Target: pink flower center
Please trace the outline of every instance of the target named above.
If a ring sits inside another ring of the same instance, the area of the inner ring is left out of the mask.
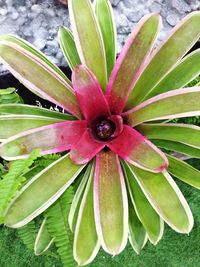
[[[104,119],[99,121],[94,125],[94,134],[96,138],[102,141],[107,141],[111,138],[114,133],[116,128],[115,123],[108,119]]]

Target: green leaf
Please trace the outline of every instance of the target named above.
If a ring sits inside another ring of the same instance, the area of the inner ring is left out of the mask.
[[[34,177],[21,189],[19,193],[9,206],[6,215],[6,225],[10,227],[16,228],[21,227],[25,225],[44,211],[56,201],[70,185],[76,178],[84,167],[84,165],[75,165],[71,160],[67,154],[56,161],[50,165],[41,172]]]
[[[3,105],[1,104],[15,103],[19,103],[23,102],[20,96],[16,93],[16,89],[14,88],[9,88],[5,89],[0,89],[0,104]]]
[[[112,7],[109,0],[95,0],[94,4],[95,6],[95,10],[97,18],[101,31],[104,43],[105,51],[106,55],[107,69],[107,77],[109,78],[114,66],[116,58],[116,27],[113,12]]]
[[[173,119],[200,115],[200,101],[196,101],[200,96],[200,87],[193,87],[191,88],[187,88],[174,90],[166,93],[164,93],[147,100],[141,104],[125,113],[124,112],[124,116],[127,120],[127,123],[132,126],[135,126],[147,121],[152,121],[168,119]]]
[[[123,174],[119,160],[118,156],[111,151],[104,151],[102,150],[96,157],[95,179],[94,182],[94,203],[95,217],[97,232],[99,239],[101,245],[106,252],[112,255],[116,255],[120,253],[125,247],[127,242],[128,234],[128,203],[126,189]]]
[[[157,36],[161,25],[161,17],[157,14],[148,14],[141,19],[128,38],[117,60],[109,80],[106,92],[107,97],[110,105],[111,113],[115,114],[119,114],[123,111],[127,101],[127,99],[130,94],[140,75],[145,67],[145,63],[149,57],[151,53]]]
[[[200,30],[199,32],[200,24],[200,12],[196,11],[198,12],[193,12],[188,15],[173,29],[172,29],[171,33],[167,39],[163,41],[161,45],[155,50],[146,68],[140,77],[133,90],[127,102],[126,109],[130,109],[142,102],[144,99],[153,89],[164,77],[181,59],[190,49],[200,37]]]
[[[34,246],[34,249],[35,255],[41,255],[47,251],[52,244],[54,240],[55,239],[51,237],[47,229],[47,226],[46,219],[44,219],[38,232],[36,238]]]
[[[28,248],[32,250],[33,250],[38,229],[37,228],[35,221],[30,221],[26,226],[22,227],[17,230],[18,234],[18,235],[23,242],[26,246]]]
[[[146,243],[147,241],[147,237],[145,229],[142,224],[138,218],[132,203],[129,200],[129,240],[131,245],[137,254],[139,254]]]
[[[107,84],[107,73],[106,58],[103,40],[99,26],[90,0],[84,0],[86,1],[78,0],[69,0],[68,5],[71,22],[76,45],[82,64],[85,64],[94,74],[97,78],[103,90],[105,91]]]
[[[93,260],[96,256],[99,250],[100,246],[96,230],[94,214],[93,188],[94,180],[94,163],[91,170],[90,168],[90,173],[81,203],[79,212],[75,231],[74,242],[74,257],[78,264],[79,265],[84,265],[88,264],[93,261]]]
[[[154,88],[148,95],[145,99],[145,100],[162,93],[169,92],[167,91],[173,90],[184,87],[185,86],[197,77],[200,73],[200,48],[192,53],[191,53],[187,56],[183,58],[183,60],[168,73]]]
[[[33,163],[36,158],[39,157],[40,150],[38,149],[33,151],[30,155],[28,159],[15,161],[10,166],[8,173],[2,177],[2,180],[0,180],[0,223],[4,223],[5,215],[6,210],[12,198],[16,195],[17,191],[21,188],[22,184],[26,181],[24,174],[29,168]]]
[[[131,170],[142,190],[145,195],[150,203],[156,211],[161,217],[171,228],[180,233],[189,233],[193,226],[193,217],[189,206],[181,192],[176,184],[169,174],[165,171],[156,174],[152,173],[139,169],[134,166],[129,164]]]
[[[39,127],[51,124],[62,121],[61,119],[50,118],[46,117],[23,115],[0,115],[0,142],[3,142],[3,140],[22,132]]]
[[[134,207],[138,217],[143,225],[147,233],[150,242],[156,245],[162,237],[164,229],[164,225],[162,219],[161,221],[160,217],[153,208],[145,196],[137,182],[135,177],[130,166],[125,162],[121,162],[124,164],[122,164],[124,171],[128,187],[129,195],[130,193],[130,198]]]
[[[69,217],[69,223],[71,231],[74,232],[76,227],[79,211],[80,207],[83,197],[85,190],[86,184],[90,175],[91,171],[91,164],[88,164],[88,166],[85,172],[80,175],[82,177],[78,178],[82,180],[81,181],[77,190],[74,196],[70,210]]]
[[[169,162],[169,166],[168,170],[171,174],[179,179],[184,182],[195,187],[195,188],[200,189],[200,171],[194,168],[190,165],[185,162],[170,155],[167,155]]]
[[[168,123],[164,124],[142,124],[136,128],[149,139],[157,139],[166,140],[183,143],[194,148],[200,149],[200,127],[193,125],[183,124]]]
[[[74,260],[73,255],[73,236],[70,230],[68,222],[68,217],[69,211],[74,194],[73,191],[72,187],[69,187],[65,192],[45,213],[46,223],[47,229],[51,236],[54,237],[54,242],[56,246],[58,254],[59,254],[63,265],[63,267],[73,267],[77,266]]]
[[[191,156],[195,158],[200,158],[200,149],[195,148],[181,143],[171,141],[163,140],[151,140],[156,146],[169,150],[179,152],[189,156]]]
[[[78,117],[81,118],[80,110],[73,89],[61,75],[53,69],[39,57],[33,53],[25,49],[19,45],[14,42],[7,41],[1,38],[0,43],[0,56],[1,62],[3,62],[14,76],[24,85],[31,91],[39,96],[56,104]]]
[[[33,54],[37,57],[41,59],[43,62],[47,64],[55,71],[64,79],[70,84],[71,84],[70,80],[67,77],[61,70],[46,57],[43,53],[28,42],[17,36],[10,34],[6,34],[8,35],[1,35],[0,37],[0,41],[7,41],[11,43],[14,43],[25,49]]]
[[[59,28],[58,35],[59,43],[65,57],[72,71],[78,64],[79,66],[81,63],[77,50],[73,35],[69,29],[63,26]]]
[[[66,114],[58,112],[43,108],[29,105],[21,104],[4,104],[0,105],[0,115],[31,115],[40,116],[65,120],[76,120],[76,118],[69,114]]]

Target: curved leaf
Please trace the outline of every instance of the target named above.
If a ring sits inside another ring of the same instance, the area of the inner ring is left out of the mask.
[[[41,255],[47,251],[52,244],[54,240],[49,234],[48,229],[47,231],[46,220],[45,218],[42,223],[38,233],[35,241],[34,248],[35,255]]]
[[[199,149],[192,147],[186,145],[181,143],[165,140],[151,140],[156,146],[169,150],[182,153],[183,154],[194,157],[195,158],[200,158],[200,149]]]
[[[127,125],[124,125],[124,128],[121,134],[117,138],[110,141],[107,145],[114,153],[118,155],[125,160],[138,167],[145,170],[156,173],[161,172],[168,167],[168,161],[164,153],[142,135],[137,131]]]
[[[80,138],[85,131],[86,125],[86,121],[65,121],[63,122],[55,123],[26,131],[13,136],[5,140],[0,146],[0,156],[8,160],[13,160],[22,158],[26,158],[31,152],[34,149],[41,148],[41,155],[43,155],[66,151],[70,149],[74,143],[77,143]]]
[[[157,139],[166,140],[183,143],[194,148],[200,149],[200,127],[194,125],[182,124],[171,123],[168,123],[164,124],[142,124],[136,128],[149,139]]]
[[[16,115],[0,115],[0,142],[12,136],[28,130],[47,125],[55,123],[61,121],[63,121],[55,118],[42,117],[38,116]]]
[[[135,177],[130,167],[127,163],[123,162],[123,166],[127,183],[131,200],[136,212],[138,217],[143,225],[147,233],[150,242],[156,245],[162,237],[164,229],[164,225],[162,219],[161,221],[160,217],[153,208],[145,196],[140,187],[135,179]]]
[[[129,165],[135,177],[143,192],[153,207],[156,211],[167,224],[173,229],[178,232],[183,233],[189,233],[193,226],[193,217],[189,206],[181,192],[174,181],[169,174],[165,171],[156,174],[152,173],[139,169],[132,165]]]
[[[96,163],[94,183],[94,201],[95,217],[97,232],[99,239],[101,245],[105,251],[112,255],[117,255],[123,250],[126,245],[128,236],[128,205],[126,189],[123,174],[118,157],[111,151],[101,151],[96,158]]]
[[[143,100],[163,78],[181,59],[190,49],[200,37],[200,30],[199,32],[200,24],[200,12],[196,11],[189,14],[181,21],[177,25],[171,32],[167,39],[163,41],[160,45],[154,52],[151,56],[147,65],[145,69],[140,78],[136,84],[129,98],[126,106],[126,110],[132,108],[136,106],[143,101]]]
[[[68,5],[71,23],[72,23],[73,34],[75,39],[76,46],[82,63],[88,66],[88,67],[94,74],[97,78],[103,90],[107,89],[106,88],[107,82],[107,75],[106,58],[103,40],[97,20],[90,0],[84,0],[86,1],[78,0],[69,0]]]
[[[155,96],[159,94],[164,93],[170,90],[174,90],[185,86],[190,82],[196,78],[200,73],[200,49],[198,49],[193,52],[188,55],[188,56],[184,57],[182,61],[176,66],[160,81],[148,95],[145,99],[145,100]]]
[[[65,155],[50,165],[34,177],[21,189],[17,195],[13,200],[7,210],[6,215],[5,221],[7,226],[15,228],[22,227],[43,212],[57,200],[76,178],[84,167],[85,166],[76,165],[70,160],[69,155]]]
[[[85,190],[81,203],[75,230],[74,243],[73,252],[74,250],[74,257],[78,264],[79,265],[85,265],[90,263],[96,256],[100,248],[100,246],[96,230],[94,215],[94,206],[93,195],[94,173],[94,165],[91,170],[90,168],[90,173]]]
[[[59,28],[58,35],[59,43],[65,57],[72,71],[78,64],[79,66],[81,63],[76,47],[76,45],[74,41],[73,35],[69,29],[63,26]]]
[[[174,90],[154,97],[142,103],[131,110],[123,114],[129,125],[135,126],[143,122],[156,120],[169,119],[173,119],[178,118],[195,116],[200,115],[200,101],[196,100],[200,98],[200,87],[190,87],[192,88],[187,88]]]
[[[150,14],[141,19],[136,28],[133,30],[117,60],[113,70],[111,74],[106,93],[107,95],[111,110],[115,114],[120,114],[123,110],[129,95],[142,72],[145,67],[146,62],[150,54],[159,30],[161,22],[160,16],[157,14]]]
[[[112,7],[109,0],[95,0],[94,2],[95,10],[97,18],[101,31],[104,43],[105,51],[106,55],[107,69],[107,75],[109,79],[109,77],[113,68],[116,58],[116,27],[113,12]]]
[[[54,64],[39,50],[35,47],[25,40],[21,38],[18,36],[11,34],[7,34],[5,35],[1,35],[0,37],[0,41],[7,41],[13,43],[14,43],[25,49],[33,54],[47,64],[61,76],[62,76],[62,78],[66,80],[69,84],[70,86],[71,82],[70,81],[64,73]]]
[[[23,104],[12,104],[8,103],[10,104],[1,104],[0,107],[0,115],[32,115],[41,116],[59,119],[66,120],[75,120],[75,117],[71,116],[71,115],[58,112],[43,108],[40,107]]]
[[[84,174],[82,175],[80,184],[74,196],[71,206],[69,214],[69,218],[68,219],[70,228],[73,233],[75,230],[76,225],[78,216],[81,203],[82,199],[83,199],[83,195],[85,191],[86,184],[88,180],[91,170],[91,164],[88,164],[88,166]]]
[[[170,155],[167,155],[169,162],[169,166],[168,171],[173,175],[182,181],[188,184],[193,186],[198,189],[200,189],[200,171],[194,168],[190,165],[181,160],[174,157]]]
[[[147,237],[146,232],[142,224],[138,218],[133,206],[133,205],[130,200],[129,205],[129,240],[131,245],[137,254],[139,254],[147,241]]]
[[[56,104],[65,109],[80,119],[81,115],[77,101],[72,88],[60,74],[59,74],[46,63],[34,54],[18,45],[12,42],[4,40],[0,40],[0,59],[17,79],[30,90],[41,97],[50,101]]]

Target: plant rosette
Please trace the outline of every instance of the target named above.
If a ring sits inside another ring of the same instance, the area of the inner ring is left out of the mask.
[[[116,255],[122,251],[129,240],[134,250],[139,253],[148,240],[155,246],[163,236],[164,222],[177,232],[189,234],[193,226],[193,218],[190,208],[171,175],[195,187],[200,189],[200,172],[183,161],[165,153],[166,149],[193,157],[200,158],[200,128],[194,125],[171,123],[173,119],[200,115],[200,87],[184,87],[200,74],[200,49],[185,56],[200,36],[200,12],[194,12],[185,17],[159,46],[153,49],[161,26],[161,17],[157,14],[150,14],[143,17],[128,38],[122,51],[116,61],[116,33],[111,5],[108,0],[96,0],[93,5],[89,0],[70,0],[68,4],[72,31],[62,26],[58,34],[60,46],[72,71],[72,83],[63,72],[38,50],[24,40],[12,35],[4,35],[0,37],[0,59],[20,82],[35,94],[59,106],[68,112],[64,114],[24,104],[0,104],[0,138],[2,142],[0,146],[0,156],[4,159],[10,161],[25,159],[36,149],[40,149],[40,155],[62,153],[61,157],[29,179],[15,194],[8,206],[4,215],[4,223],[9,227],[18,228],[23,227],[42,214],[45,218],[39,230],[35,244],[35,253],[47,250],[57,237],[46,238],[48,227],[44,227],[51,216],[46,216],[49,210],[55,208],[56,203],[61,203],[65,207],[64,195],[70,188],[76,189],[69,212],[64,215],[73,235],[73,256],[78,265],[85,265],[92,262],[101,247],[109,254]],[[56,216],[54,232],[58,231],[63,221],[63,216]],[[67,254],[67,250],[62,247],[62,253]]]

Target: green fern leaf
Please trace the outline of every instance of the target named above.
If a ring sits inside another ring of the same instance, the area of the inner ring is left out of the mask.
[[[8,173],[2,177],[2,180],[0,180],[0,223],[4,223],[4,215],[7,208],[11,200],[16,194],[16,193],[21,187],[26,180],[24,174],[29,168],[33,163],[35,159],[39,157],[40,150],[38,149],[33,151],[30,155],[28,159],[18,160],[10,164]]]
[[[51,155],[46,155],[40,158],[35,161],[35,165],[46,168],[46,167],[52,163],[56,160],[58,160],[61,156],[61,154],[49,154]]]
[[[0,104],[4,104],[17,103],[21,103],[23,102],[21,98],[16,92],[17,90],[14,88],[9,88],[5,89],[1,89],[0,92]]]
[[[74,193],[72,187],[69,187],[63,195],[59,198],[57,202],[53,205],[46,211],[45,215],[47,226],[47,228],[51,236],[55,238],[54,241],[57,248],[57,251],[60,256],[62,262],[64,267],[72,267],[77,266],[76,262],[74,261],[73,254],[73,236],[68,223],[68,216],[73,197],[74,197]]]
[[[28,248],[33,250],[35,242],[35,241],[37,234],[38,231],[35,221],[31,221],[31,222],[26,225],[27,226],[22,227],[17,230],[18,231],[18,235],[23,242]]]

